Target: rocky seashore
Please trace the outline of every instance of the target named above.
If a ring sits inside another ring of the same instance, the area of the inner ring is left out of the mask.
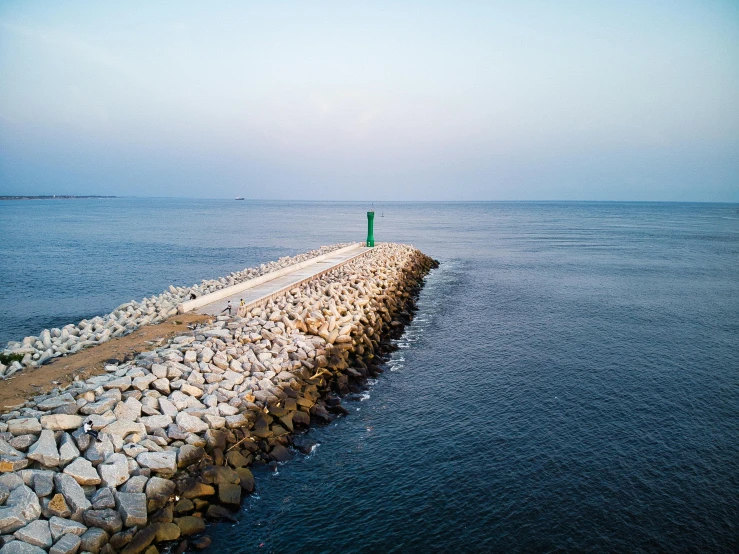
[[[0,416],[0,554],[49,552],[54,554],[179,552],[207,547],[206,520],[232,519],[243,498],[255,488],[251,467],[288,461],[296,450],[311,449],[298,433],[312,423],[327,423],[343,411],[340,396],[362,387],[362,379],[377,373],[389,338],[399,335],[410,318],[424,277],[436,262],[408,245],[384,244],[239,316],[223,316],[130,361],[105,367],[107,372],[36,397]]]
[[[119,306],[109,314],[67,325],[61,328],[45,329],[37,336],[29,336],[20,341],[10,341],[0,355],[0,379],[6,379],[26,367],[37,367],[57,357],[75,353],[83,349],[98,345],[111,339],[124,336],[145,325],[156,324],[177,313],[177,305],[193,297],[197,297],[277,271],[348,246],[348,244],[335,244],[290,257],[284,257],[269,263],[235,272],[219,279],[205,280],[190,287],[169,286],[169,290],[138,302],[133,300]]]

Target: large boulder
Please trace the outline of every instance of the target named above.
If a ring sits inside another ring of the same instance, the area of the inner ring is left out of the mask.
[[[79,429],[83,423],[83,417],[78,415],[53,414],[41,416],[40,420],[41,426],[45,429],[54,430],[52,431],[65,430],[63,431]]]
[[[57,467],[60,463],[60,456],[53,431],[48,429],[41,432],[39,440],[30,447],[26,457],[48,467]]]
[[[177,454],[173,451],[164,451],[162,452],[146,452],[139,454],[136,458],[137,463],[143,467],[151,469],[153,471],[164,473],[175,473],[177,468]]]
[[[38,419],[34,418],[17,418],[7,421],[8,427],[8,432],[15,436],[30,434],[34,434],[38,435],[42,430],[42,426]]]
[[[126,482],[130,477],[127,458],[124,454],[118,453],[114,453],[102,464],[98,465],[97,470],[100,476],[101,481],[104,486],[116,488]]]
[[[0,534],[12,533],[24,527],[31,522],[39,518],[41,514],[41,507],[38,498],[31,488],[24,484],[20,484],[11,491],[6,502],[4,507],[0,507]]]
[[[193,433],[200,433],[209,429],[209,425],[199,418],[191,415],[185,412],[181,412],[176,416],[176,421],[179,426],[186,431]]]
[[[84,491],[80,485],[72,476],[62,473],[55,475],[54,480],[56,488],[63,496],[72,513],[71,517],[76,521],[82,521],[82,515],[84,511],[90,508],[91,504],[84,494]]]
[[[14,536],[18,540],[46,549],[50,548],[53,543],[50,529],[49,522],[38,518],[19,530],[15,531]]]
[[[63,471],[66,474],[70,475],[81,485],[96,485],[101,483],[101,477],[89,461],[83,458],[77,458],[75,461],[65,467]]]
[[[125,527],[142,526],[147,523],[146,494],[142,493],[118,493],[116,502],[119,514],[120,514]]]

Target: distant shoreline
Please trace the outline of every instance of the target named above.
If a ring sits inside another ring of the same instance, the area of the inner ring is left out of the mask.
[[[38,196],[0,196],[0,200],[33,200],[52,199],[54,200],[59,199],[63,200],[68,199],[100,199],[119,198],[116,196],[84,195],[76,196],[78,195],[40,195]]]

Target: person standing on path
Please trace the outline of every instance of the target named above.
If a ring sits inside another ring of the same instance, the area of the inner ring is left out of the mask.
[[[232,311],[231,301],[229,300],[226,307],[221,313],[222,316],[225,312],[228,312],[229,316],[231,315]]]

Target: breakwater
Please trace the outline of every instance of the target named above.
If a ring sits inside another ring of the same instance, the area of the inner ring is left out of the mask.
[[[27,367],[37,367],[58,357],[78,352],[83,349],[98,345],[114,338],[125,336],[144,325],[156,324],[177,313],[179,305],[193,298],[198,298],[235,285],[249,282],[325,255],[348,246],[348,244],[335,244],[290,257],[286,257],[255,267],[232,273],[219,279],[204,280],[189,287],[177,287],[170,285],[169,290],[157,295],[143,299],[139,302],[133,300],[117,307],[110,313],[59,328],[45,329],[36,336],[29,336],[20,341],[10,341],[0,355],[0,378],[5,379]]]
[[[166,346],[142,353],[130,362],[106,367],[106,373],[39,396],[0,417],[0,531],[4,544],[0,552],[153,552],[152,544],[179,541],[178,548],[206,546],[205,519],[229,519],[245,494],[253,489],[252,465],[287,461],[292,455],[291,447],[310,448],[309,444],[295,440],[295,432],[313,422],[328,422],[341,411],[340,396],[355,387],[355,382],[375,373],[384,342],[411,319],[415,295],[434,261],[408,245],[382,244],[373,250],[239,315],[218,317],[214,322],[172,339]],[[84,422],[90,422],[90,433],[85,432]]]

